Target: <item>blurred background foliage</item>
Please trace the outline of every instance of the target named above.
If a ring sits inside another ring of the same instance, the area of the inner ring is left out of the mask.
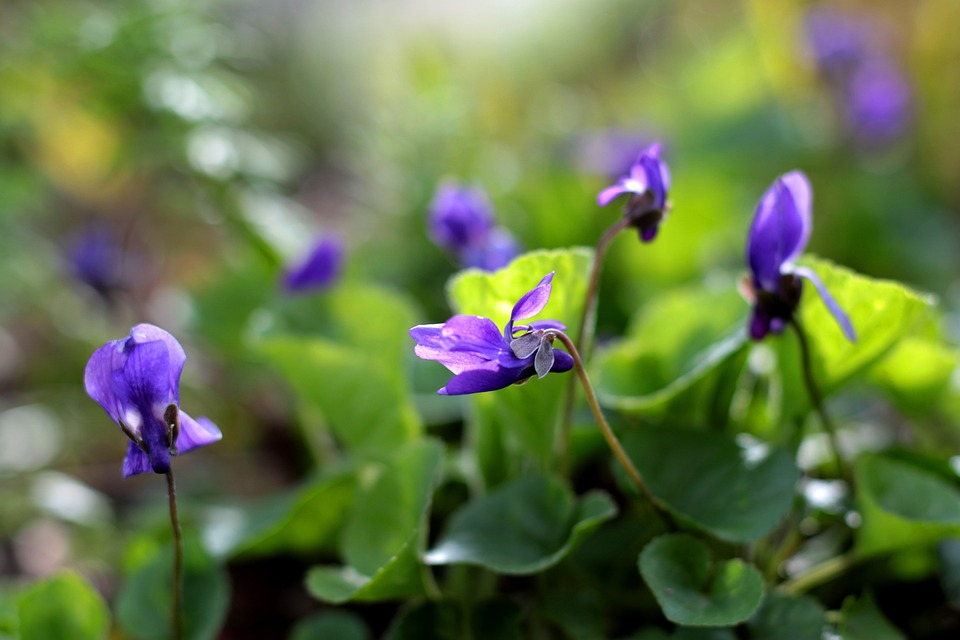
[[[592,245],[620,212],[596,207],[595,198],[651,140],[660,140],[673,175],[671,217],[652,246],[621,237],[613,246],[601,286],[600,336],[621,335],[646,300],[677,285],[727,289],[741,273],[744,235],[758,197],[775,176],[797,167],[809,174],[815,193],[812,251],[870,276],[894,278],[942,297],[946,335],[957,336],[960,145],[956,145],[960,95],[960,5],[950,0],[812,3],[751,0],[458,2],[362,0],[134,0],[130,2],[9,0],[0,7],[0,475],[0,577],[12,586],[68,566],[84,572],[110,599],[120,579],[166,536],[161,484],[146,476],[123,482],[118,471],[125,442],[81,387],[83,366],[94,348],[143,321],[161,325],[183,341],[189,357],[183,380],[183,407],[213,417],[226,434],[222,443],[177,461],[188,514],[277,494],[319,470],[336,492],[323,418],[295,402],[296,390],[263,363],[264,352],[297,348],[268,337],[280,327],[322,336],[364,353],[364,330],[379,312],[412,323],[443,320],[449,313],[443,285],[458,267],[426,238],[426,210],[437,184],[449,178],[486,188],[499,220],[528,249]],[[900,73],[907,92],[890,128],[863,132],[848,115],[850,97],[815,55],[808,19],[812,11],[833,11],[868,24],[867,47]],[[303,563],[282,556],[230,566],[234,594],[225,637],[260,637],[254,619],[287,626],[317,606],[302,589]],[[356,304],[320,293],[292,298],[278,287],[282,268],[305,253],[316,237],[341,236],[347,247],[345,282],[373,282],[388,291]],[[425,398],[443,382],[443,371],[418,367],[376,342],[370,366],[422,394],[417,408],[430,428],[447,437],[458,408]],[[932,416],[907,403],[902,418]],[[937,352],[937,366],[948,371],[957,361]],[[876,373],[894,387],[899,367]],[[954,418],[936,415],[949,431]]]

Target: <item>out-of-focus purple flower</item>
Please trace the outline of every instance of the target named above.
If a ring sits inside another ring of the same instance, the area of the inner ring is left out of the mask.
[[[866,20],[853,15],[824,6],[820,6],[809,10],[805,22],[807,40],[810,45],[812,57],[825,75],[839,80],[841,76],[846,75],[860,60],[866,51],[869,29]]]
[[[509,231],[501,227],[494,227],[488,234],[484,243],[477,246],[468,247],[459,252],[462,265],[466,267],[474,267],[489,271],[494,271],[507,265],[522,251],[519,244]]]
[[[598,206],[605,206],[622,194],[631,194],[625,208],[625,215],[630,221],[630,226],[637,228],[642,241],[649,242],[655,238],[668,207],[667,200],[670,183],[670,174],[666,163],[660,160],[660,144],[654,143],[641,153],[627,174],[616,183],[602,190],[597,197]]]
[[[872,56],[856,69],[851,77],[847,91],[846,108],[846,117],[851,129],[859,140],[866,143],[882,144],[898,137],[908,127],[911,117],[912,91],[905,77],[893,63],[881,56]]]
[[[573,358],[566,352],[552,349],[553,336],[549,330],[563,330],[564,326],[559,322],[548,320],[517,324],[539,313],[547,303],[551,292],[553,271],[542,278],[536,287],[522,296],[514,306],[502,334],[492,320],[482,316],[456,315],[443,324],[418,325],[409,331],[417,344],[415,352],[421,359],[438,361],[455,374],[438,393],[445,395],[458,395],[498,390],[513,384],[522,383],[535,374],[541,379],[550,372],[566,372],[574,366]]]
[[[283,280],[285,288],[289,291],[299,293],[327,288],[338,280],[341,272],[344,252],[342,242],[336,236],[326,236],[314,244],[305,258],[285,272]]]
[[[444,183],[439,186],[429,207],[429,233],[431,238],[438,246],[455,253],[477,248],[484,245],[490,232],[494,226],[494,218],[492,208],[484,193],[479,189],[460,186],[452,183]]]
[[[170,470],[170,457],[221,440],[222,434],[215,424],[205,417],[194,419],[179,409],[179,380],[186,358],[183,348],[171,334],[153,325],[139,324],[132,329],[129,337],[109,342],[94,352],[86,366],[84,380],[87,392],[120,427],[130,440],[122,468],[124,477],[146,472],[165,473]]]
[[[765,193],[757,207],[747,240],[746,257],[751,274],[750,291],[755,302],[750,323],[750,336],[758,341],[770,333],[780,333],[790,320],[799,304],[802,291],[802,277],[811,280],[848,340],[856,341],[855,332],[847,316],[831,296],[817,275],[808,268],[794,265],[793,261],[802,253],[808,241],[812,228],[812,192],[808,179],[801,171],[793,171],[779,177]]]
[[[430,206],[429,235],[438,246],[456,255],[462,266],[479,268],[490,271],[503,267],[521,252],[521,247],[506,228],[495,226],[493,210],[485,194],[480,189],[463,187],[450,183],[445,183],[439,186]]]
[[[74,276],[87,284],[102,295],[106,295],[121,283],[121,251],[115,235],[107,226],[93,225],[83,230],[72,238],[68,252],[69,266]]]

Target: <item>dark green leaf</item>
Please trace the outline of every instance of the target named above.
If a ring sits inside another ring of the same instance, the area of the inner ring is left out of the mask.
[[[720,539],[735,542],[755,540],[771,530],[786,514],[791,506],[799,473],[789,453],[781,449],[751,451],[740,447],[731,439],[716,433],[672,428],[649,428],[628,432],[623,439],[624,447],[651,489],[675,514],[691,521]]]
[[[588,494],[578,501],[564,484],[550,476],[529,476],[512,481],[490,494],[469,503],[453,515],[435,547],[423,558],[429,565],[474,564],[504,574],[527,574],[539,572],[559,562],[587,535],[599,525],[616,514],[616,507],[606,494],[595,492]]]
[[[749,618],[758,609],[764,594],[763,578],[755,568],[738,559],[711,563],[709,551],[703,543],[687,534],[671,534],[658,537],[648,545],[640,555],[639,566],[641,574],[653,592],[667,619],[684,626],[727,626],[737,624]]]
[[[866,595],[858,599],[848,598],[844,603],[841,610],[841,622],[839,626],[840,635],[843,640],[906,640],[906,636],[886,620],[870,596]]]
[[[289,635],[288,640],[370,640],[371,636],[370,632],[362,618],[352,612],[341,610],[332,610],[313,615],[298,622]]]
[[[137,569],[123,584],[117,596],[117,619],[129,635],[142,640],[165,640],[171,637],[172,583],[173,549],[165,549],[146,564]],[[215,638],[227,614],[230,597],[230,584],[227,574],[207,556],[200,544],[189,539],[185,542],[184,557],[183,605],[183,621],[186,640],[201,640]]]
[[[86,580],[76,573],[65,571],[35,583],[22,595],[19,606],[19,637],[23,640],[48,640],[60,638],[74,640],[97,640],[106,638],[110,627],[110,615],[106,604],[101,596]]]
[[[461,640],[464,636],[464,623],[463,614],[458,603],[447,601],[429,602],[404,611],[386,636],[386,640]]]
[[[751,640],[821,640],[827,623],[825,609],[815,600],[808,597],[790,597],[770,592],[760,608],[748,622]]]

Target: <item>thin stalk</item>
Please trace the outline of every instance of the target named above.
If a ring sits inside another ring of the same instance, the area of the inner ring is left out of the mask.
[[[571,339],[564,332],[550,329],[547,335],[551,335],[560,341],[574,360],[574,366],[584,390],[586,397],[599,427],[609,447],[640,493],[663,520],[672,529],[678,528],[672,516],[660,500],[653,495],[623,448],[619,440],[609,425],[600,407],[579,353]]]
[[[623,215],[617,222],[603,233],[595,249],[591,270],[575,342],[585,357],[589,357],[592,341],[586,342],[587,336],[592,334],[595,329],[599,284],[604,257],[614,238],[623,230],[629,226],[630,219]],[[575,380],[571,377],[567,388],[561,421],[557,458],[561,474],[566,475],[569,463],[569,443],[573,408],[575,396]]]
[[[798,338],[801,354],[803,376],[810,400],[819,416],[825,432],[827,433],[830,445],[837,469],[841,477],[847,477],[846,469],[839,449],[836,429],[824,405],[821,394],[813,376],[810,348],[806,335],[797,318],[791,317],[790,322]]]
[[[183,569],[183,542],[181,526],[179,521],[174,477],[172,469],[166,472],[170,516],[174,537],[174,560],[172,594],[173,601],[172,630],[174,640],[182,640],[183,636],[182,597]]]
[[[818,586],[843,573],[859,562],[861,558],[851,553],[836,556],[816,566],[804,573],[783,582],[776,589],[783,593],[791,595],[800,595]]]

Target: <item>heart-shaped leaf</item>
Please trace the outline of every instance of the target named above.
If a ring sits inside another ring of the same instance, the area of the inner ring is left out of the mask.
[[[771,592],[765,599],[761,607],[748,622],[751,640],[821,640],[827,625],[826,612],[821,604],[809,597],[790,597]]]
[[[763,578],[757,569],[739,559],[711,562],[709,551],[703,543],[687,534],[670,534],[655,538],[642,552],[639,559],[640,573],[653,592],[667,619],[677,624],[688,626],[728,626],[737,624],[749,618],[758,609],[764,594]]]
[[[744,542],[758,539],[775,527],[790,509],[800,474],[787,450],[766,447],[742,448],[731,439],[714,432],[669,428],[649,428],[628,432],[623,438],[624,447],[651,490],[675,514],[721,539],[733,542]]]
[[[572,551],[580,541],[602,523],[616,515],[617,509],[610,497],[601,492],[591,492],[578,501],[566,486],[554,477],[535,475],[520,478],[502,486],[490,494],[469,503],[452,515],[448,525],[435,546],[423,558],[429,565],[474,564],[503,574],[529,574],[539,572],[557,563]]]
[[[907,640],[905,636],[884,617],[871,597],[867,595],[860,598],[849,598],[844,601],[841,610],[841,622],[839,626],[840,635],[843,640]]]

